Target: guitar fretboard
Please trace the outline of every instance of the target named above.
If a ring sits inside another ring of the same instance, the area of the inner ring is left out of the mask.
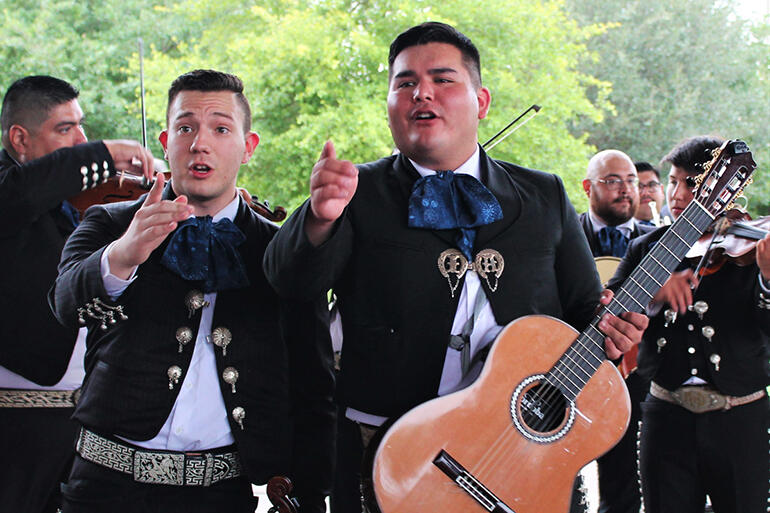
[[[586,329],[578,337],[549,372],[546,379],[550,384],[559,388],[570,401],[574,401],[581,390],[605,360],[604,343],[605,336],[597,327],[602,316],[607,313],[618,316],[625,312],[642,312],[656,293],[678,266],[688,251],[715,218],[697,202],[693,200],[624,282],[621,288],[615,295],[610,304],[603,308]]]

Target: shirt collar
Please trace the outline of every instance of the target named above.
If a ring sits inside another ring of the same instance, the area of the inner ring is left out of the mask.
[[[481,182],[480,173],[480,155],[479,146],[477,145],[474,153],[461,165],[456,169],[451,171],[455,173],[460,173],[469,174]],[[436,173],[436,170],[432,170],[418,164],[410,158],[409,160],[421,176],[428,176]]]
[[[225,218],[229,219],[230,221],[234,221],[237,214],[239,205],[240,197],[239,193],[236,190],[236,194],[233,200],[219,211],[212,217],[212,222],[217,222]],[[191,218],[196,216],[190,216]]]

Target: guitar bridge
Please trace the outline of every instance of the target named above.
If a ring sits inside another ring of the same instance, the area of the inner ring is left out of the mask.
[[[515,513],[515,511],[508,506],[494,494],[450,455],[445,450],[441,450],[432,463],[452,480],[478,503],[490,513]]]

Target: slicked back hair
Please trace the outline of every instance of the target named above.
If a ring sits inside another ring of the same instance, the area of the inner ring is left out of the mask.
[[[392,70],[395,59],[405,49],[413,46],[424,45],[430,43],[445,43],[454,46],[461,52],[464,65],[469,73],[473,85],[477,88],[481,87],[480,55],[477,49],[470,39],[450,25],[438,22],[426,22],[409,29],[398,35],[391,45],[388,58],[389,70],[389,79],[392,78]]]
[[[183,91],[198,91],[207,92],[230,91],[235,93],[237,101],[241,106],[244,116],[243,128],[245,133],[249,132],[251,128],[251,112],[248,100],[243,94],[243,84],[240,78],[234,75],[209,69],[199,69],[184,74],[176,78],[172,83],[168,92],[168,100],[166,116],[168,126],[169,121],[168,117],[170,107],[178,94]]]
[[[715,136],[695,136],[684,140],[679,143],[662,159],[662,163],[668,162],[675,166],[684,170],[689,174],[699,174],[704,171],[703,165],[712,160],[712,151],[720,147],[725,140]]]
[[[24,77],[14,82],[8,89],[4,97],[0,114],[0,126],[2,130],[2,143],[6,149],[10,148],[9,131],[13,125],[19,125],[33,133],[48,119],[51,109],[78,98],[79,92],[75,87],[63,80],[48,75],[37,75]]]

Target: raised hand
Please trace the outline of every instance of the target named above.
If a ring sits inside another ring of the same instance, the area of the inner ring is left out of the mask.
[[[165,180],[162,174],[158,174],[156,180],[148,194],[142,206],[135,214],[127,230],[116,242],[111,249],[108,256],[111,274],[123,279],[128,279],[136,267],[146,261],[149,256],[177,226],[182,221],[193,215],[193,207],[187,204],[187,196],[179,196],[174,201],[161,199]]]
[[[147,149],[141,146],[138,142],[129,140],[104,140],[103,143],[107,148],[113,160],[116,169],[127,171],[137,175],[143,175],[148,181],[152,181],[154,170],[154,159],[151,152]]]
[[[351,200],[356,190],[358,182],[358,171],[350,161],[338,160],[334,146],[331,141],[326,141],[319,159],[313,168],[310,180],[310,210],[305,225],[306,234],[313,245],[319,245],[328,239],[334,224]]]

